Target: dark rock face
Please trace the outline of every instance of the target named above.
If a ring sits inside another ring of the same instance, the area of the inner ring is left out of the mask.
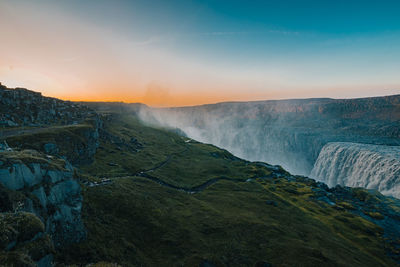
[[[56,144],[52,143],[45,143],[43,147],[45,152],[48,154],[53,154],[53,155],[58,153],[59,151],[59,150]]]
[[[9,89],[0,85],[0,125],[3,129],[0,135],[2,146],[0,153],[0,221],[6,232],[0,232],[0,240],[7,240],[0,244],[0,262],[9,264],[9,266],[52,266],[54,248],[59,248],[82,240],[87,236],[81,217],[82,200],[81,189],[73,167],[69,162],[75,165],[91,162],[98,146],[98,141],[102,125],[101,119],[94,111],[83,105],[42,96],[41,94],[23,89]],[[17,230],[12,222],[24,217],[24,231]],[[34,235],[21,238],[17,233],[24,233],[28,231]]]
[[[59,124],[63,125],[77,123],[95,114],[94,112],[87,107],[71,102],[48,97],[43,97],[40,93],[21,88],[10,89],[0,84],[0,126],[6,127],[19,126],[34,126],[54,124]]]
[[[272,264],[268,263],[264,261],[260,261],[258,262],[253,266],[256,267],[272,267]]]
[[[0,85],[0,127],[7,128],[13,126],[13,129],[4,129],[0,134],[0,140],[7,140],[11,147],[22,149],[33,149],[51,155],[65,158],[74,165],[79,165],[91,162],[99,144],[99,138],[102,127],[102,121],[99,115],[91,109],[86,106],[80,104],[48,97],[44,97],[39,93],[20,88],[10,89]]]
[[[215,265],[209,261],[207,260],[203,260],[199,265],[199,267],[215,267]]]
[[[52,244],[57,248],[69,244],[78,242],[85,238],[86,232],[81,218],[82,198],[80,185],[74,175],[73,167],[66,161],[58,158],[48,159],[44,155],[34,151],[22,151],[18,152],[0,152],[0,159],[3,163],[0,169],[0,191],[3,195],[0,199],[1,209],[0,217],[11,212],[28,212],[33,219],[40,222],[40,231],[36,229],[31,229],[29,223],[24,229],[34,235],[34,233],[41,233],[48,236],[46,240]],[[51,255],[42,255],[38,251],[31,255],[31,259],[40,266],[49,266],[48,263],[51,262]],[[13,246],[17,245],[12,242],[7,245],[9,251],[14,251]],[[23,239],[30,240],[34,237],[30,236]],[[41,256],[34,256],[38,253]],[[21,238],[16,237],[18,241]]]
[[[278,205],[275,201],[271,200],[267,200],[266,203],[267,205],[271,205],[277,207]]]

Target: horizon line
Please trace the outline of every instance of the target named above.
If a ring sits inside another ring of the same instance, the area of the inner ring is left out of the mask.
[[[4,87],[10,90],[21,89],[27,90],[32,92],[39,93],[43,96],[46,97],[58,99],[64,101],[74,102],[77,103],[81,102],[96,103],[111,103],[128,104],[126,105],[134,104],[138,104],[145,105],[152,108],[175,108],[194,107],[210,105],[214,105],[230,103],[253,103],[257,102],[280,101],[285,101],[308,100],[350,100],[374,98],[380,98],[387,97],[400,96],[400,92],[395,94],[379,95],[367,96],[345,97],[340,98],[328,97],[313,97],[297,98],[299,97],[289,98],[291,97],[285,98],[261,99],[255,100],[230,100],[214,102],[207,103],[193,104],[183,105],[167,106],[151,105],[144,102],[126,102],[122,100],[91,100],[83,99],[79,100],[67,99],[60,97],[45,95],[40,91],[30,89],[23,87],[18,87],[10,88],[0,82],[0,86]]]

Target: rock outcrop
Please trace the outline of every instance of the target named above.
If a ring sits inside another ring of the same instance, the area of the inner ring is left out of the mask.
[[[4,224],[15,236],[20,230],[15,230],[9,222],[13,221],[15,216],[29,217],[34,224],[34,228],[31,227],[31,223],[27,223],[22,230],[34,233],[23,238],[15,237],[9,238],[7,233],[3,233],[7,240],[2,246],[6,248],[7,255],[3,256],[8,259],[18,252],[19,245],[34,247],[33,243],[44,238],[48,244],[54,244],[55,248],[81,241],[87,235],[81,218],[82,198],[80,184],[75,176],[73,166],[63,159],[47,156],[36,151],[24,150],[24,151],[0,152],[0,209]],[[46,264],[51,261],[51,249],[48,249],[49,254],[39,253],[41,257],[24,250],[31,260],[40,266],[51,266]],[[53,245],[46,245],[47,249]]]
[[[56,124],[64,125],[78,123],[89,117],[97,115],[92,110],[85,106],[73,102],[60,100],[55,98],[45,97],[40,93],[21,88],[10,89],[0,84],[0,126],[6,127],[25,126],[36,126]]]
[[[41,93],[35,92],[20,88],[10,89],[5,87],[0,84],[0,125],[3,129],[0,133],[0,142],[6,141],[12,148],[25,149],[33,149],[53,156],[65,158],[74,165],[78,165],[91,162],[99,144],[99,138],[102,127],[102,120],[98,114],[87,106],[77,103],[42,96]]]

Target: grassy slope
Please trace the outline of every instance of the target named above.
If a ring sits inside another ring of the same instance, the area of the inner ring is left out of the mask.
[[[28,149],[32,149],[44,152],[44,144],[51,143],[57,144],[59,155],[67,158],[72,163],[76,164],[80,161],[85,160],[84,155],[79,155],[79,150],[84,151],[88,149],[88,136],[95,131],[93,124],[89,119],[82,124],[62,126],[55,126],[43,128],[34,128],[31,133],[29,129],[25,129],[19,128],[18,135],[3,137],[0,134],[0,143],[4,139],[12,148]]]
[[[107,130],[127,141],[133,136],[144,146],[138,153],[109,142],[103,142],[96,155],[94,163],[81,169],[84,174],[93,178],[131,176],[123,178],[114,178],[112,184],[104,186],[85,188],[83,214],[88,233],[88,240],[74,247],[68,248],[58,256],[58,260],[76,264],[103,261],[116,262],[124,266],[197,266],[206,259],[218,266],[252,266],[261,260],[277,266],[382,266],[395,264],[386,257],[380,228],[373,224],[344,210],[338,210],[333,207],[310,198],[314,194],[309,185],[301,182],[289,182],[283,178],[256,179],[271,174],[268,168],[237,159],[228,153],[213,146],[192,142],[171,132],[144,126],[134,116],[115,116],[104,124]],[[221,176],[243,180],[242,182],[220,181],[199,194],[191,194],[164,187],[145,178],[132,175],[155,166],[162,166],[149,174],[176,186],[193,187],[213,178]],[[110,166],[111,161],[118,166]],[[245,182],[249,177],[254,180]]]

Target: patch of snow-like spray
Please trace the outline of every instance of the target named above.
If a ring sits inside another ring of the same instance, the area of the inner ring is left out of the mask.
[[[370,189],[376,189],[385,195],[389,195],[400,198],[400,147],[396,146],[389,146],[364,144],[341,142],[327,143],[322,149],[311,173],[311,177],[321,181],[325,183],[329,186],[342,185],[353,187],[362,187]]]

